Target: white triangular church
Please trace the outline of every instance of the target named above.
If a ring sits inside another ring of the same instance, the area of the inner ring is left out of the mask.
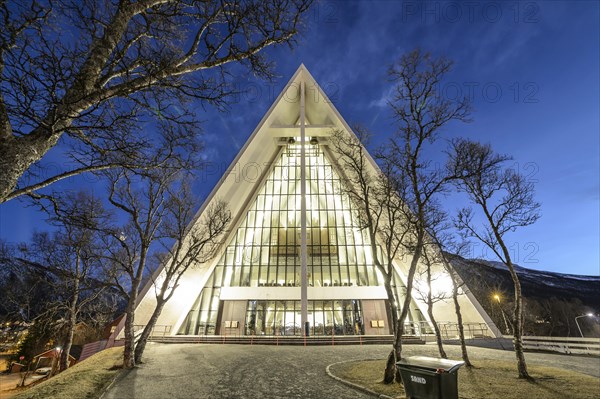
[[[194,223],[198,223],[213,200],[226,200],[233,217],[229,233],[218,255],[211,260],[189,269],[183,277],[172,298],[165,306],[157,323],[162,334],[179,335],[297,336],[302,335],[390,335],[390,314],[382,277],[374,265],[368,234],[358,226],[354,206],[340,188],[345,183],[327,146],[327,138],[335,129],[354,134],[305,67],[301,65],[263,118],[199,211]],[[496,337],[499,332],[473,296],[467,292],[459,295],[464,321],[471,326],[467,331]],[[409,314],[407,334],[425,334],[432,331],[426,305],[415,292]],[[155,305],[154,291],[151,280],[142,291],[135,315],[135,325],[146,325]],[[435,304],[434,315],[450,337],[456,332],[454,304],[449,299]],[[394,284],[397,298],[403,299],[408,265],[404,259],[398,259]],[[450,280],[439,269],[437,282]],[[374,173],[378,166],[370,159]]]

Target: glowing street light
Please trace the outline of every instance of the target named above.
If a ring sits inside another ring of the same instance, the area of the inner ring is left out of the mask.
[[[500,304],[501,301],[500,298],[499,294],[494,294],[493,297],[498,303],[498,306],[501,312],[505,326],[505,330],[506,334],[509,334],[510,332],[510,328],[509,330],[508,324],[505,313],[502,308]]]
[[[584,315],[582,315],[575,317],[575,321],[580,333],[582,337],[583,339],[584,337],[584,336],[581,329],[577,319],[583,317],[593,317],[593,313],[588,313]]]

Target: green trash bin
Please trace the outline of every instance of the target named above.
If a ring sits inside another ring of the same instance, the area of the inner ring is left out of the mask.
[[[457,371],[465,362],[445,359],[420,356],[412,356],[400,360],[397,365],[400,371],[407,398],[412,399],[458,399],[458,390]]]

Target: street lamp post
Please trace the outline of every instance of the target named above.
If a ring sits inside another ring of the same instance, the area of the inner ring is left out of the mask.
[[[507,321],[506,316],[500,304],[500,296],[497,294],[496,294],[492,297],[498,302],[498,306],[500,310],[504,321],[506,334],[509,334],[510,332]]]
[[[575,317],[575,321],[579,331],[582,337],[583,339],[584,337],[584,336],[581,329],[577,319],[583,317],[591,317],[594,315],[591,313],[587,313],[589,314],[582,315]]]

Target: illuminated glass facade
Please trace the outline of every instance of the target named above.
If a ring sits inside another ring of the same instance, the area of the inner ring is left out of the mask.
[[[245,335],[280,335],[289,336],[293,335],[302,336],[301,321],[301,306],[300,301],[261,301],[253,300],[248,302],[245,324]],[[310,335],[359,335],[364,334],[364,329],[360,300],[318,300],[308,302],[309,321],[311,328]]]
[[[201,227],[210,215],[206,211],[217,201],[227,201],[233,218],[217,256],[208,260],[201,259],[184,273],[156,322],[168,329],[170,335],[269,336],[389,335],[391,318],[388,293],[383,284],[383,277],[374,264],[374,251],[381,255],[382,249],[371,242],[367,231],[360,226],[356,203],[351,203],[345,174],[336,160],[338,152],[329,143],[335,130],[351,140],[355,135],[307,69],[301,65],[265,114],[215,187],[192,223]],[[404,333],[417,334],[429,325],[426,304],[419,289],[423,265],[419,263]],[[161,266],[156,279],[149,279],[142,291],[135,312],[136,324],[144,324],[153,319],[156,302],[154,285],[164,271]],[[403,304],[406,296],[405,282],[410,269],[410,255],[407,251],[406,258],[395,257],[392,291],[398,304]],[[489,319],[470,294],[459,296],[464,321],[471,323],[490,323]],[[434,306],[436,320],[456,323],[453,301],[440,300]],[[442,265],[435,265],[436,284],[447,293],[450,279]],[[366,172],[378,174],[377,165],[367,162]],[[502,333],[493,325],[495,337]]]
[[[179,330],[179,334],[205,335],[218,334],[220,303],[221,287],[254,287],[265,290],[274,287],[299,287],[301,283],[300,242],[300,152],[300,144],[291,144],[282,147],[274,164],[254,195],[254,199],[207,282]],[[359,229],[356,213],[348,197],[343,191],[340,177],[320,145],[306,145],[307,227],[307,247],[308,287],[349,287],[382,286],[384,281],[373,263],[373,256],[367,231]],[[258,301],[248,297],[246,318],[243,330],[245,334],[299,334],[300,318],[300,301]],[[325,301],[309,297],[310,321],[314,334],[357,334],[363,331],[359,300],[335,300]]]

